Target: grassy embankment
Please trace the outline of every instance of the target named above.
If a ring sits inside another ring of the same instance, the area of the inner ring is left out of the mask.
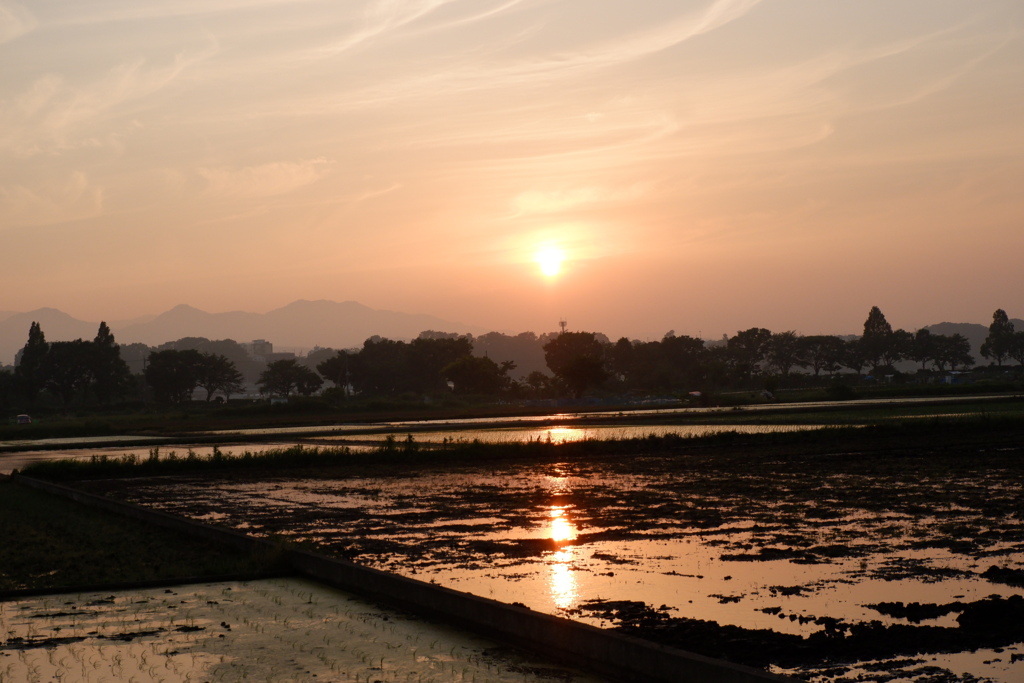
[[[269,573],[274,569],[272,558],[251,557],[211,543],[201,542],[181,534],[157,528],[109,513],[88,508],[72,501],[23,487],[6,480],[0,480],[0,591],[79,588],[228,576],[249,576]]]

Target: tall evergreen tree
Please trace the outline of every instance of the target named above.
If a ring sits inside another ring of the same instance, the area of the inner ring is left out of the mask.
[[[91,355],[89,367],[97,401],[102,404],[109,402],[123,392],[130,383],[131,374],[126,362],[121,358],[119,346],[116,342],[110,329],[105,322],[101,322],[96,335],[92,343]]]
[[[863,357],[871,367],[876,368],[883,364],[883,360],[891,356],[891,348],[894,343],[894,334],[892,328],[881,311],[877,306],[872,306],[867,319],[864,324],[864,330],[860,342]]]
[[[997,308],[993,315],[993,321],[989,327],[989,333],[980,350],[983,357],[995,360],[999,367],[1010,354],[1010,350],[1013,343],[1014,325],[1009,319],[1005,311]]]
[[[30,326],[27,343],[20,352],[15,374],[20,392],[25,398],[30,406],[34,404],[39,393],[44,388],[45,380],[45,359],[48,352],[49,346],[38,322],[33,321]]]

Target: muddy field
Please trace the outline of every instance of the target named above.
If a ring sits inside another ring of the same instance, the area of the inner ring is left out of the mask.
[[[88,482],[81,487],[261,535],[279,535],[358,562],[635,634],[652,640],[813,680],[1024,681],[1024,464],[1013,438],[998,443],[825,455],[737,448],[701,452],[577,460],[517,461],[395,471],[388,468],[281,473]]]
[[[600,683],[597,679],[503,646],[361,600],[355,596],[300,579],[270,579],[261,581],[194,584],[170,588],[42,596],[0,603],[0,683],[19,683],[131,681],[162,681],[168,683],[251,681],[289,681],[295,683],[323,681],[356,681],[386,683]]]

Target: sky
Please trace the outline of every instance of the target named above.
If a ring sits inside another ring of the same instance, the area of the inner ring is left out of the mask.
[[[1024,317],[1024,3],[1015,0],[134,0],[0,0],[0,312],[55,307],[83,320],[126,320],[185,303],[209,312],[272,310],[298,299],[353,300],[374,308],[422,313],[497,331],[583,330],[653,340],[669,331],[712,339],[754,326],[806,334],[859,333],[871,307],[878,305],[892,325],[910,330],[942,321],[988,323],[996,307]]]

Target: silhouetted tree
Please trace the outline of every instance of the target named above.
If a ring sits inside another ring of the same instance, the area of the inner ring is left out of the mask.
[[[455,392],[461,394],[497,395],[509,389],[510,381],[508,374],[514,367],[514,361],[505,361],[500,364],[496,363],[489,358],[467,355],[458,359],[443,369],[442,374],[443,378],[453,383]]]
[[[936,354],[936,344],[933,336],[928,329],[923,328],[916,331],[911,347],[909,358],[921,364],[921,369],[924,370],[928,362],[934,362]]]
[[[659,392],[669,390],[671,385],[671,371],[662,342],[629,342],[630,349],[627,357],[624,353],[625,347],[621,340],[609,349],[609,363],[616,374],[620,372],[626,388],[634,392]],[[627,365],[622,363],[624,356],[628,361]]]
[[[807,367],[807,363],[802,354],[803,348],[795,331],[787,331],[772,334],[766,345],[766,355],[769,366],[776,370],[784,378],[788,377],[793,366]]]
[[[90,363],[93,357],[93,346],[88,342],[80,340],[51,342],[43,360],[42,369],[46,387],[60,402],[63,409],[67,409],[77,394],[87,386],[91,378]]]
[[[33,321],[30,326],[27,343],[18,355],[15,372],[15,376],[20,391],[25,397],[30,406],[34,404],[40,391],[44,388],[45,380],[43,367],[49,346],[38,322]]]
[[[845,341],[842,364],[847,367],[854,370],[857,375],[860,375],[863,368],[871,362],[866,357],[862,337]]]
[[[97,401],[102,405],[125,393],[131,385],[131,373],[126,362],[121,357],[120,348],[106,323],[101,321],[97,334],[92,343],[91,355],[89,367],[92,377],[92,381]]]
[[[205,362],[201,353],[195,349],[180,350],[170,349],[151,353],[148,358],[146,367],[143,374],[158,401],[170,403],[183,403],[191,400],[192,394],[200,380]]]
[[[830,374],[834,373],[844,364],[845,350],[845,341],[837,336],[827,335],[812,335],[799,338],[800,356],[817,378],[823,370]]]
[[[243,387],[243,376],[237,369],[232,361],[225,356],[218,354],[202,353],[203,362],[196,385],[206,390],[206,402],[211,401],[213,394],[219,391],[224,394],[225,400],[229,400],[231,395],[240,392]]]
[[[970,341],[960,333],[951,335],[934,335],[934,354],[933,359],[936,366],[940,371],[948,364],[951,370],[955,371],[959,368],[968,368],[974,365],[974,359],[971,353]]]
[[[335,384],[335,386],[345,389],[347,396],[347,388],[350,383],[350,366],[355,354],[351,354],[346,351],[337,351],[334,355],[318,363],[316,369],[325,379]]]
[[[558,379],[562,380],[575,398],[580,398],[588,388],[599,386],[608,376],[604,363],[604,349],[594,333],[584,332],[565,332],[553,338],[544,345],[545,359],[548,366]]]
[[[703,362],[706,356],[706,349],[703,340],[685,335],[667,334],[660,343],[660,347],[664,361],[667,365],[670,389],[684,389],[689,390],[702,383],[704,375]]]
[[[5,368],[0,369],[0,412],[6,412],[14,409],[17,403],[17,384],[14,372]]]
[[[881,311],[877,306],[873,306],[864,324],[864,330],[860,342],[863,357],[872,368],[877,368],[885,364],[885,360],[890,354],[894,341],[892,328]]]
[[[1007,355],[1015,360],[1019,365],[1024,366],[1024,331],[1018,331],[1013,333],[1012,337],[1010,338],[1007,350]]]
[[[760,363],[765,360],[772,332],[764,328],[751,328],[746,330],[737,332],[735,336],[728,339],[727,346],[730,358],[738,376],[743,380],[749,381],[754,373],[760,369]]]
[[[313,371],[298,363],[297,359],[285,359],[272,362],[261,375],[258,384],[262,393],[284,397],[289,397],[294,391],[306,397],[316,392],[322,385],[323,379]]]
[[[902,329],[898,329],[892,332],[889,343],[885,348],[881,359],[882,365],[891,368],[897,363],[911,356],[914,339],[912,334]]]
[[[628,384],[633,367],[634,357],[634,348],[633,343],[628,339],[622,336],[608,351],[608,357],[610,369],[615,378]]]
[[[207,340],[199,345],[197,350],[205,354],[221,355],[228,359],[242,376],[242,381],[254,384],[258,378],[259,374],[265,367],[265,363],[252,357],[241,345],[231,338],[221,340]]]
[[[1009,355],[1009,350],[1015,329],[1004,310],[998,308],[993,315],[993,321],[989,327],[989,333],[981,347],[980,351],[983,357],[994,360],[999,367]]]
[[[537,399],[551,398],[554,393],[552,385],[551,377],[540,371],[531,371],[524,379],[522,384],[526,393],[531,397]]]
[[[950,336],[930,333],[928,329],[921,329],[916,332],[913,339],[908,357],[922,364],[922,370],[928,362],[932,363],[936,370],[943,372],[948,365],[953,371],[959,367],[969,367],[974,364],[969,340],[958,333]]]
[[[368,395],[393,395],[412,390],[408,370],[409,364],[408,345],[403,342],[377,337],[371,337],[365,341],[361,350],[352,358],[350,363],[351,381],[356,393]]]
[[[712,394],[720,388],[726,386],[732,379],[733,362],[727,345],[714,345],[707,347],[702,359],[702,369],[703,377],[700,387],[702,393],[701,402],[706,405],[711,405]]]
[[[448,335],[430,338],[421,336],[409,343],[409,365],[408,371],[413,384],[413,391],[420,394],[443,393],[448,391],[448,386],[442,375],[443,370],[460,359],[472,355],[473,346],[471,338],[464,336],[452,336]]]

